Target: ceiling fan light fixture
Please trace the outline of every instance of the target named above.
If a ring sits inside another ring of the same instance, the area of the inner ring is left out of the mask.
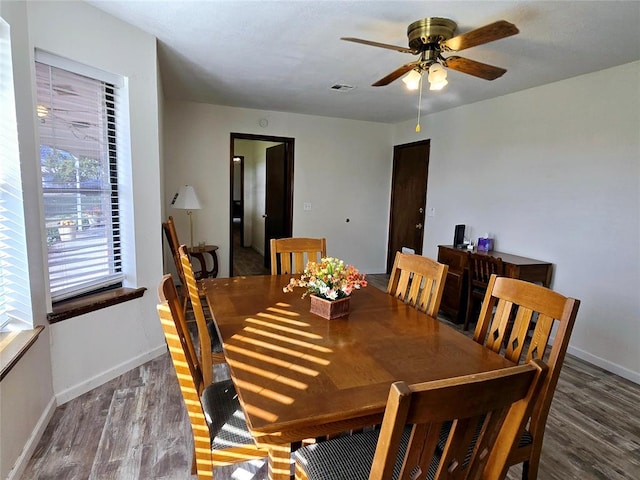
[[[429,90],[432,91],[438,91],[443,89],[448,83],[449,82],[445,79],[441,80],[443,81],[435,82],[430,82],[430,86]]]
[[[405,84],[407,89],[412,90],[418,90],[420,85],[420,81],[422,77],[421,72],[418,72],[415,68],[402,78],[402,80]]]
[[[448,84],[447,77],[447,71],[443,66],[438,63],[433,63],[429,68],[428,79],[430,86],[430,90],[440,90]]]

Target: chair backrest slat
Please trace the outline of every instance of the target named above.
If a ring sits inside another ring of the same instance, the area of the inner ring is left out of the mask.
[[[203,380],[202,370],[188,331],[175,286],[171,275],[164,275],[158,289],[161,304],[157,305],[157,310],[181,391],[192,429],[194,452],[194,466],[199,480],[212,479],[214,467],[228,465],[253,459],[266,457],[267,452],[257,447],[253,442],[229,444],[228,448],[212,448],[212,441],[219,432],[211,431],[207,419],[211,420],[213,425],[217,415],[234,417],[239,413],[243,413],[238,404],[231,407],[223,405],[225,400],[216,395],[216,385],[206,385]],[[225,430],[228,420],[220,426],[221,430]],[[206,403],[207,407],[203,407],[203,396],[207,399]],[[226,391],[230,387],[226,385],[219,386]],[[247,431],[240,436],[248,436],[251,434]],[[209,393],[205,388],[213,389],[213,393]]]
[[[184,271],[180,257],[179,250],[180,245],[177,234],[174,221],[171,215],[169,216],[167,222],[162,222],[162,227],[168,242],[172,255],[180,283],[183,287],[181,291],[179,292],[182,300],[182,307],[184,312],[186,313],[189,302],[189,296],[186,291],[186,282]],[[202,271],[194,271],[192,266],[191,268],[195,279],[200,279]]]
[[[479,253],[471,252],[467,252],[468,262],[467,262],[469,273],[470,283],[477,287],[486,287],[492,274],[495,274],[500,276],[504,274],[504,264],[501,258]]]
[[[388,293],[416,307],[431,316],[436,317],[440,306],[448,269],[448,265],[442,264],[425,256],[397,252],[387,288]]]
[[[192,376],[190,380],[193,384],[193,388],[197,391],[198,398],[204,387],[202,371],[200,363],[195,351],[191,336],[189,333],[187,323],[181,307],[180,300],[172,276],[168,274],[163,277],[158,289],[158,294],[159,298],[162,303],[158,306],[158,310],[165,335],[169,332],[174,337],[180,338],[180,348],[185,350],[180,358],[180,365],[186,364]],[[159,307],[163,307],[162,312]],[[169,323],[173,324],[172,328]]]
[[[198,333],[200,357],[199,357],[205,386],[213,382],[213,369],[211,353],[211,337],[210,337],[207,323],[201,301],[200,292],[185,245],[181,245],[178,251],[180,260],[182,265],[187,289],[196,322]]]
[[[194,442],[194,457],[199,479],[213,478],[213,471],[210,434],[200,399],[201,392],[198,386],[199,382],[192,369],[192,365],[186,354],[187,350],[184,346],[184,339],[188,337],[176,329],[177,322],[174,322],[175,312],[166,301],[157,306],[158,313],[178,380],[191,425]]]
[[[271,239],[270,243],[271,275],[284,274],[299,274],[303,272],[308,262],[311,261],[319,262],[321,258],[326,257],[326,238],[319,238],[290,237],[290,238]]]
[[[391,387],[369,479],[380,480],[391,478],[401,442],[402,433],[407,425],[411,426],[412,431],[403,462],[400,478],[424,478],[431,464],[444,422],[452,422],[450,432],[438,463],[434,480],[455,479],[505,478],[509,448],[504,447],[522,434],[543,380],[547,372],[547,367],[542,361],[536,360],[529,364],[474,375],[410,385],[403,382],[395,382]],[[465,458],[472,451],[469,461]],[[418,470],[423,473],[413,476]]]
[[[549,368],[549,373],[545,379],[539,398],[532,412],[530,429],[532,434],[544,432],[546,421],[579,307],[580,300],[564,296],[540,285],[516,279],[492,275],[489,282],[474,335],[474,340],[497,352],[501,352],[507,358],[517,363],[534,359],[544,359]],[[552,345],[548,345],[553,327],[557,327]],[[534,329],[530,339],[526,338],[530,329]]]
[[[176,268],[180,281],[184,286],[184,275],[181,263],[179,259],[179,254],[178,250],[180,245],[177,234],[174,221],[172,216],[168,216],[167,222],[162,223],[162,227],[166,237]]]

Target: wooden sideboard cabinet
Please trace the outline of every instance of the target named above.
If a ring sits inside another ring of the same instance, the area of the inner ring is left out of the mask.
[[[449,267],[440,308],[441,312],[448,316],[454,323],[463,323],[466,311],[467,293],[467,250],[454,248],[450,245],[439,245],[438,250],[438,262],[447,264]],[[486,255],[500,258],[504,261],[505,276],[541,284],[546,287],[550,286],[552,274],[552,263],[497,251],[489,251]]]

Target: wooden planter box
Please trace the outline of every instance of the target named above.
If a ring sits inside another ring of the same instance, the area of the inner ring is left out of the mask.
[[[341,299],[332,301],[324,299],[315,295],[310,295],[310,312],[330,320],[348,315],[350,306],[350,297],[346,297]]]

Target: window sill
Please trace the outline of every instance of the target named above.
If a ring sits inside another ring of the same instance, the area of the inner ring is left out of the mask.
[[[136,299],[141,298],[146,290],[146,287],[136,288],[120,288],[101,292],[94,294],[59,302],[53,305],[53,311],[46,316],[50,324],[56,323],[66,319],[74,317],[91,312],[114,305]]]
[[[37,326],[36,328],[28,330],[0,333],[0,382],[2,380],[35,342],[40,334],[44,329],[44,326]]]

